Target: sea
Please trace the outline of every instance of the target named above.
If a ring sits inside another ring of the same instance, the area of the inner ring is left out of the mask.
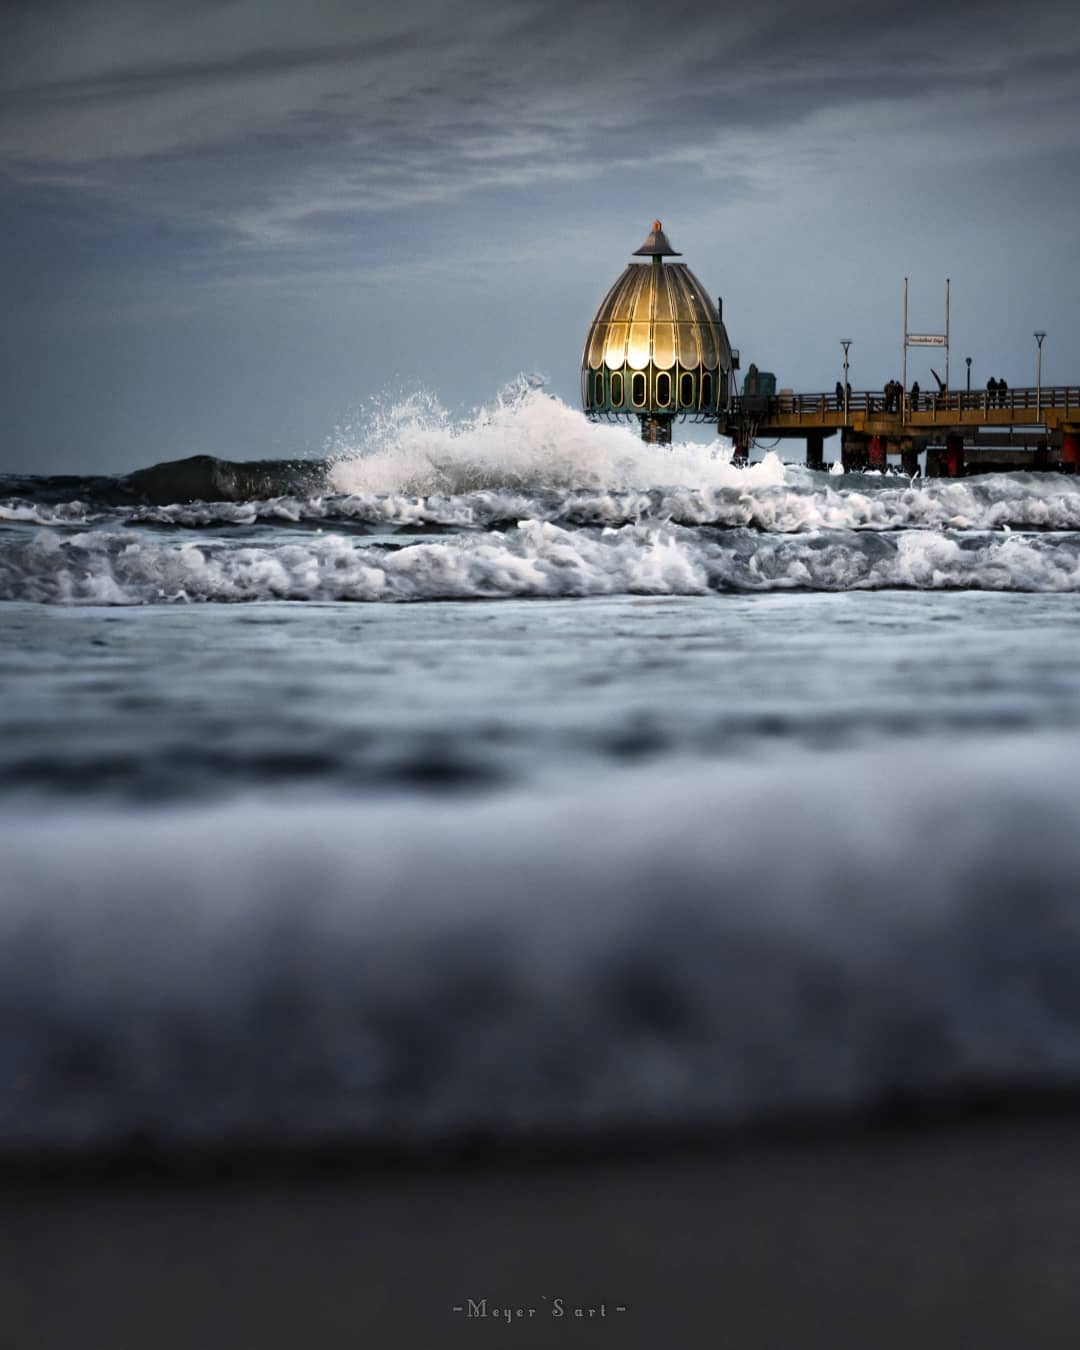
[[[673,447],[645,446],[629,428],[592,422],[526,379],[478,412],[454,418],[429,397],[406,398],[369,417],[316,460],[148,462],[125,476],[0,477],[0,1153],[86,1158],[117,1150],[388,1148],[424,1154],[473,1145],[577,1148],[863,1118],[989,1098],[999,1103],[1080,1085],[1080,484],[1056,473],[951,479],[809,471],[769,450],[744,469],[706,427],[677,427]]]

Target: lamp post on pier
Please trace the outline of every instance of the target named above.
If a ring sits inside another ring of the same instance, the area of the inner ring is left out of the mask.
[[[1046,335],[1045,331],[1036,331],[1034,335],[1037,345],[1037,399],[1036,412],[1037,422],[1041,422],[1041,351],[1043,341]]]
[[[852,339],[842,339],[840,340],[844,353],[844,422],[846,426],[849,419],[849,382],[848,378],[849,360],[849,349],[852,344]]]
[[[972,358],[968,355],[965,359],[966,365],[966,392],[970,394],[971,386],[971,372]]]

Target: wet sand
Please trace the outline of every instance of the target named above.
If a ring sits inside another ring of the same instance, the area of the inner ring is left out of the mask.
[[[604,1161],[368,1167],[317,1174],[256,1172],[245,1177],[5,1178],[0,1216],[0,1344],[18,1350],[108,1347],[112,1350],[434,1346],[807,1347],[994,1347],[1072,1346],[1080,1332],[1080,1116],[733,1145],[725,1150]]]

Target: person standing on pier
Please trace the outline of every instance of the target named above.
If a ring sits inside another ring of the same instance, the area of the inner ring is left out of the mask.
[[[838,380],[835,387],[836,411],[842,411],[844,404],[844,389],[842,383]]]
[[[1004,378],[1000,378],[997,382],[998,398],[999,406],[1005,407],[1007,403],[1006,395],[1008,390],[1008,385]]]
[[[988,398],[988,406],[992,407],[995,405],[997,392],[998,388],[998,384],[995,378],[992,377],[988,379],[986,387]]]
[[[912,383],[910,391],[910,404],[912,413],[918,411],[920,391],[920,387],[918,381]]]

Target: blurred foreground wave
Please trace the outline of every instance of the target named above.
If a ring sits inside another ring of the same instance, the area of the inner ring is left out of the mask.
[[[474,1134],[505,1141],[710,1129],[824,1112],[860,1113],[890,1101],[937,1103],[987,1086],[1000,1093],[1080,1085],[1080,834],[1073,780],[1080,739],[1075,735],[969,742],[960,758],[936,743],[787,757],[760,766],[668,765],[611,779],[606,790],[523,791],[475,800],[286,804],[239,798],[223,807],[8,820],[0,827],[5,873],[0,919],[0,1149],[72,1152],[112,1147],[136,1137],[164,1150],[237,1144],[305,1147],[329,1140],[428,1149]]]

